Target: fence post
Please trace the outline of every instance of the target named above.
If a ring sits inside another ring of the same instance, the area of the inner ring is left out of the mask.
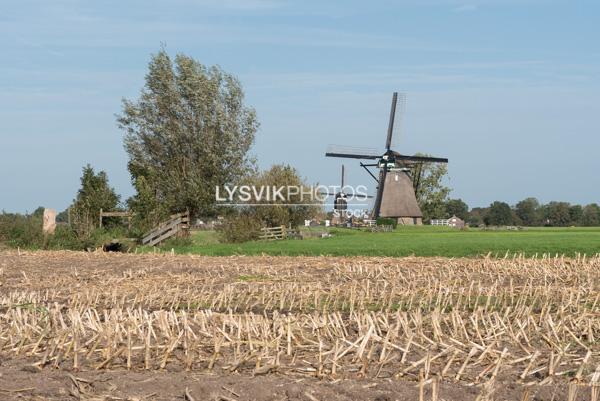
[[[101,207],[99,215],[99,227],[102,228],[103,224],[103,210]]]

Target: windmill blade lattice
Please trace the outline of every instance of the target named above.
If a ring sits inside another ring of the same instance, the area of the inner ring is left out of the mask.
[[[391,144],[391,148],[394,149],[400,148],[399,147],[404,129],[406,110],[406,93],[400,91],[398,94],[395,113],[395,119],[392,136]]]

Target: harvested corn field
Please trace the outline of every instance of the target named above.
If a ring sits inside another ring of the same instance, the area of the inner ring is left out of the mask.
[[[392,400],[597,400],[600,387],[600,258],[493,259],[281,257],[207,257],[54,252],[27,253],[3,252],[0,258],[0,395],[5,399],[157,400],[166,399],[211,400],[322,400],[365,399]]]

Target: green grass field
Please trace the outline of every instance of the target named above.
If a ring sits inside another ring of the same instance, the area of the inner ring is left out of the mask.
[[[343,256],[361,255],[370,256],[443,256],[452,257],[485,255],[489,253],[495,256],[503,257],[507,253],[523,253],[529,256],[546,254],[574,256],[578,253],[592,255],[600,253],[600,228],[533,228],[520,231],[485,231],[474,229],[462,231],[448,228],[425,226],[421,227],[402,227],[390,233],[376,233],[347,229],[331,229],[332,238],[312,238],[301,240],[267,241],[256,241],[239,244],[220,244],[214,232],[206,231],[193,233],[192,245],[176,246],[166,244],[165,249],[169,250],[173,248],[177,253],[189,253],[207,255],[320,255]],[[325,228],[316,229],[324,233]]]

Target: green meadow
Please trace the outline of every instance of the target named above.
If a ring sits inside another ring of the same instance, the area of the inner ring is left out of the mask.
[[[334,228],[330,229],[320,228],[311,229],[314,235],[323,232],[329,232],[332,236],[328,238],[312,237],[301,240],[253,241],[240,244],[230,244],[220,243],[215,232],[209,231],[193,232],[191,243],[183,245],[176,243],[165,243],[164,250],[173,250],[177,253],[188,253],[206,255],[265,255],[312,256],[320,255],[341,256],[410,256],[434,256],[455,257],[490,255],[503,258],[506,254],[522,253],[528,256],[540,256],[544,254],[574,256],[578,254],[597,255],[600,251],[600,228],[583,228],[579,227],[565,228],[529,228],[517,231],[504,230],[488,231],[477,229],[460,230],[444,227],[421,226],[423,227],[400,227],[392,232],[379,232],[375,233],[361,230]]]

